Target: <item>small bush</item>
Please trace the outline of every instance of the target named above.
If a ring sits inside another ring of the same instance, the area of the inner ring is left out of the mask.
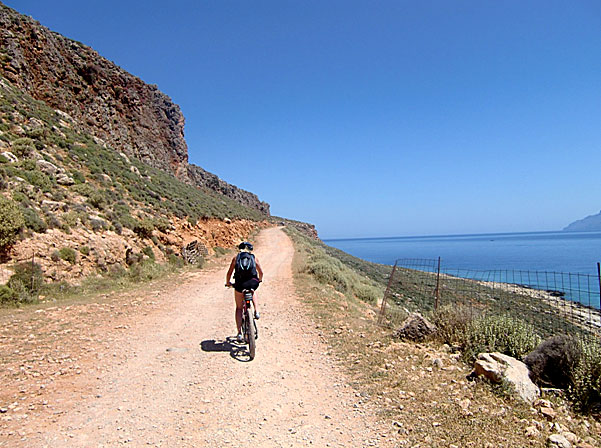
[[[171,226],[170,221],[165,218],[161,217],[154,220],[154,224],[155,228],[161,232],[165,233],[169,230]]]
[[[142,253],[149,257],[151,260],[155,260],[155,255],[151,246],[146,246],[142,249]]]
[[[374,286],[365,284],[358,283],[360,284],[353,284],[352,288],[354,293],[358,299],[364,302],[371,304],[377,303],[378,299],[382,297],[383,292],[378,288]]]
[[[90,248],[89,247],[84,245],[84,246],[79,247],[79,251],[82,255],[87,256],[88,256],[90,252]]]
[[[569,387],[574,369],[577,363],[582,358],[578,341],[571,337],[563,335],[553,337],[542,342],[534,351],[527,355],[524,361],[530,371],[531,379],[536,383],[542,386],[564,389]]]
[[[141,220],[137,221],[132,230],[141,237],[144,238],[152,238],[152,232],[154,229],[154,221],[148,218],[144,218]]]
[[[499,352],[520,359],[536,348],[541,341],[541,338],[533,332],[532,327],[524,322],[507,315],[489,315],[474,320],[470,325],[463,355],[465,359],[471,361],[475,360],[478,354],[484,352]]]
[[[15,291],[13,289],[6,285],[1,285],[0,288],[0,304],[14,303],[17,299],[17,295]]]
[[[25,262],[16,265],[14,273],[6,284],[6,285],[17,292],[24,289],[28,293],[32,295],[37,295],[43,283],[43,272],[41,267],[38,263]]]
[[[305,272],[309,273],[321,283],[331,285],[340,292],[347,292],[350,287],[350,281],[345,275],[342,269],[341,263],[336,260],[319,259],[317,260],[308,262],[305,268]]]
[[[48,228],[47,224],[37,213],[33,208],[23,208],[21,209],[25,222],[25,227],[37,233],[44,233]]]
[[[5,251],[16,242],[19,231],[25,226],[25,220],[18,204],[13,201],[0,196],[0,251]]]
[[[66,247],[62,247],[59,251],[60,258],[70,263],[71,264],[75,264],[75,263],[77,259],[77,253],[73,249]]]
[[[168,260],[169,264],[176,268],[180,268],[184,266],[185,262],[184,262],[183,258],[179,257],[176,254],[172,253],[168,255]]]
[[[29,138],[19,138],[14,141],[12,145],[12,152],[19,157],[27,157],[31,155],[35,149],[35,146],[33,140]]]
[[[572,373],[572,383],[568,390],[568,396],[574,403],[576,408],[582,412],[587,413],[601,413],[601,343],[595,340],[584,340],[579,343],[581,356]]]
[[[452,345],[464,346],[467,340],[469,327],[472,320],[472,316],[469,308],[452,305],[447,305],[440,308],[431,315],[432,322],[437,328],[436,336],[441,342]]]
[[[51,254],[50,257],[52,261],[56,263],[57,262],[60,260],[61,260],[60,252],[58,250],[54,250]]]
[[[152,260],[143,260],[143,261],[139,263],[132,264],[129,269],[129,275],[130,279],[136,282],[149,281],[157,278],[161,276],[163,272],[163,270],[160,265],[159,265]]]

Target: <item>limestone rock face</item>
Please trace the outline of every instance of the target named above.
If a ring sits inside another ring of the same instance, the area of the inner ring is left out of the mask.
[[[494,353],[480,353],[474,365],[474,370],[470,376],[484,376],[493,382],[498,383],[505,381],[511,384],[517,395],[526,402],[531,403],[540,396],[540,390],[531,380],[529,376],[529,371],[526,365],[522,362],[509,356],[496,352]]]

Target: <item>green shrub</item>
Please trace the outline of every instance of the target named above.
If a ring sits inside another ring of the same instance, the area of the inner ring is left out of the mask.
[[[85,183],[85,177],[80,171],[74,170],[70,173],[76,185]]]
[[[476,359],[478,354],[484,352],[499,352],[520,359],[535,349],[541,343],[541,338],[533,331],[532,326],[522,321],[507,315],[488,315],[474,320],[469,324],[468,334],[463,354],[464,358],[471,361]]]
[[[171,226],[170,221],[163,217],[161,217],[154,220],[154,224],[155,228],[161,232],[165,233],[166,232],[170,229]]]
[[[151,260],[155,260],[155,255],[151,246],[146,246],[142,249],[142,253],[149,257]]]
[[[89,197],[88,202],[94,207],[100,210],[104,209],[107,203],[106,198],[104,192],[100,191],[96,191],[89,195]]]
[[[14,273],[9,279],[7,286],[17,292],[23,290],[31,295],[37,295],[41,288],[43,283],[43,272],[41,266],[37,263],[25,262],[16,265]]]
[[[471,309],[467,307],[463,307],[454,305],[446,305],[433,312],[431,318],[433,323],[437,328],[436,336],[441,342],[453,345],[464,346],[469,336],[469,329],[473,318]]]
[[[601,343],[595,340],[590,339],[580,341],[581,357],[579,361],[576,365],[572,374],[572,384],[568,390],[568,396],[574,403],[576,408],[580,411],[586,413],[594,412],[598,414],[601,410]]]
[[[79,247],[79,251],[81,254],[85,256],[89,255],[90,251],[90,249],[89,247],[84,245],[84,246]]]
[[[61,218],[62,218],[64,225],[68,226],[69,227],[76,227],[79,219],[79,216],[77,212],[73,211],[66,212],[68,213],[63,214]]]
[[[1,285],[0,288],[0,304],[14,303],[17,299],[17,295],[15,291],[13,289],[6,285]]]
[[[150,281],[157,278],[161,276],[163,272],[162,267],[153,261],[155,260],[147,259],[139,263],[132,264],[129,269],[129,275],[130,279],[136,282]]]
[[[52,261],[56,263],[57,262],[61,259],[60,253],[58,250],[54,250],[51,254],[50,257]]]
[[[0,251],[5,251],[16,242],[19,231],[25,226],[25,220],[18,204],[0,195]]]
[[[383,293],[380,289],[374,286],[360,283],[353,283],[352,289],[357,298],[362,301],[370,304],[374,304],[382,297]]]
[[[66,247],[62,247],[59,251],[60,258],[70,263],[71,264],[75,264],[75,263],[77,259],[77,253],[72,248]]]
[[[21,209],[24,219],[25,227],[37,233],[44,233],[48,228],[47,224],[38,214],[33,208],[23,208]]]
[[[180,268],[184,266],[186,264],[185,263],[182,257],[180,257],[173,253],[172,253],[168,255],[168,260],[169,264],[176,268]]]
[[[328,284],[334,286],[335,289],[342,292],[347,292],[351,285],[349,280],[343,271],[341,263],[338,260],[321,258],[319,259],[308,262],[304,270],[311,275],[322,284]]]
[[[19,157],[27,157],[31,155],[35,149],[35,146],[33,140],[29,138],[19,138],[14,141],[12,147],[12,152]]]
[[[143,219],[136,222],[132,230],[141,237],[144,238],[152,238],[152,232],[154,229],[154,223],[152,219],[147,218],[143,218]]]
[[[47,193],[51,191],[54,184],[50,177],[46,175],[46,174],[39,170],[35,169],[36,170],[26,172],[25,176],[30,184],[39,188],[44,192]]]

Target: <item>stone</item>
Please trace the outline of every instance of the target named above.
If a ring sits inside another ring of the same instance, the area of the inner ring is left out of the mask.
[[[43,160],[38,160],[36,163],[37,167],[43,172],[50,175],[56,175],[60,171],[58,167],[50,162],[47,161],[42,159]]]
[[[553,409],[549,407],[542,407],[540,410],[541,414],[549,421],[551,421],[555,419],[556,415],[556,411]]]
[[[579,437],[575,434],[569,431],[566,431],[561,433],[561,435],[565,437],[570,443],[574,444],[578,443],[579,439]]]
[[[13,154],[12,152],[6,151],[4,152],[2,152],[1,155],[5,157],[11,163],[16,163],[19,161],[18,157]]]
[[[75,182],[73,178],[63,173],[56,175],[56,177],[57,183],[61,185],[67,185],[65,186],[73,185]]]
[[[509,356],[496,352],[492,353],[483,353],[479,354],[470,377],[483,376],[495,383],[506,382],[510,384],[517,396],[527,403],[533,403],[540,395],[540,389],[530,380],[528,369],[524,363]]]
[[[436,331],[436,327],[426,319],[420,313],[412,313],[400,326],[396,333],[398,338],[407,339],[414,341],[421,341]]]
[[[552,434],[548,437],[547,441],[547,445],[548,447],[557,448],[570,448],[573,446],[572,445],[563,435],[559,434]]]
[[[529,438],[535,438],[539,437],[541,433],[540,432],[536,427],[537,426],[528,426],[525,431],[525,435]]]

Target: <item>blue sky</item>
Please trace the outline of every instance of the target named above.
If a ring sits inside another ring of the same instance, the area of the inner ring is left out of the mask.
[[[601,3],[597,1],[350,1],[226,1],[145,1],[5,0],[5,4],[31,16],[51,29],[95,48],[100,54],[149,83],[154,83],[183,108],[190,161],[268,201],[275,215],[313,222],[323,238],[555,230],[601,209]]]

